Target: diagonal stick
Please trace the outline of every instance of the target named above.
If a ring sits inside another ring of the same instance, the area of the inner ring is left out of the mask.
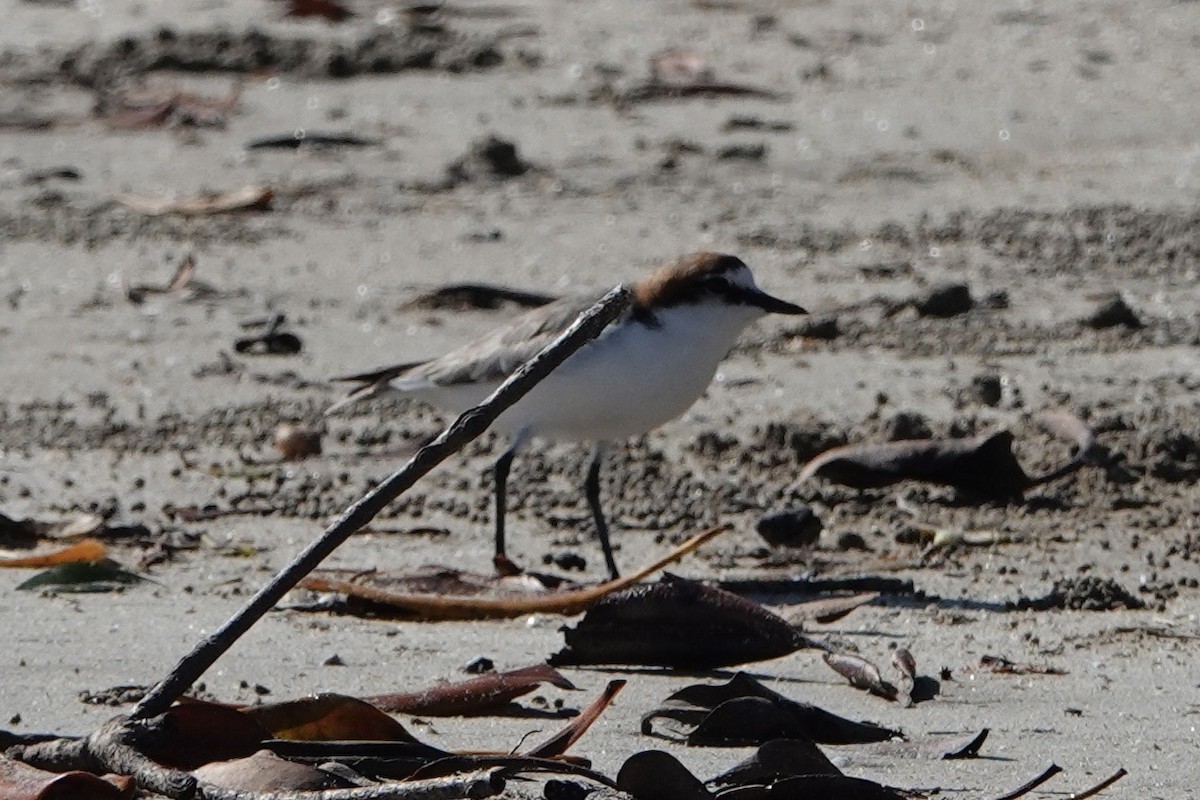
[[[163,713],[224,653],[290,590],[316,567],[351,535],[369,522],[389,504],[444,460],[483,433],[500,414],[516,402],[579,348],[594,338],[630,304],[630,294],[622,286],[607,293],[548,346],[518,369],[481,404],[464,412],[433,441],[419,450],[406,464],[351,506],[287,566],[282,570],[218,630],[200,640],[188,654],[180,660],[167,677],[152,688],[131,712],[132,720],[146,719]]]

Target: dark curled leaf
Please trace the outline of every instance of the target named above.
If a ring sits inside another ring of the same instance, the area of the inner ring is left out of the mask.
[[[897,688],[884,680],[878,668],[872,663],[860,656],[842,653],[826,653],[822,655],[826,664],[836,672],[849,680],[850,684],[856,688],[863,689],[886,699],[893,700],[897,698]]]
[[[163,716],[151,720],[139,732],[138,749],[158,763],[184,770],[190,770],[207,763],[246,757],[258,751],[269,737],[268,731],[254,719],[237,709],[214,703],[198,701],[189,701],[171,707]]]
[[[95,593],[115,591],[147,580],[126,570],[110,559],[104,559],[96,562],[79,562],[63,564],[46,570],[31,577],[17,586],[16,590],[47,589],[62,593]]]
[[[637,585],[610,595],[588,611],[577,626],[563,628],[567,646],[549,659],[553,665],[608,664],[658,666],[682,668],[709,668],[765,660],[785,655],[814,644],[791,624],[761,606],[736,595],[703,584],[666,575],[659,583]]]
[[[700,780],[693,775],[673,756],[665,752],[652,750],[637,753],[627,759],[619,771],[616,782],[619,789],[637,800],[706,800],[712,796]]]
[[[549,683],[560,688],[571,690],[577,688],[556,670],[544,663],[530,667],[501,673],[492,673],[458,683],[441,683],[419,692],[380,695],[364,698],[369,703],[384,711],[425,716],[449,716],[485,713],[503,707],[516,698],[533,690],[543,683]]]
[[[995,798],[994,800],[1014,800],[1030,792],[1056,775],[1062,772],[1062,768],[1052,763],[1037,776],[1011,791]]]
[[[770,784],[785,778],[803,775],[842,775],[841,771],[834,766],[815,743],[802,739],[776,739],[767,742],[760,746],[752,756],[723,773],[710,779],[705,783],[714,788],[752,784]]]
[[[292,133],[256,138],[246,144],[246,149],[298,149],[302,147],[358,147],[377,146],[381,144],[380,140],[361,137],[351,133],[317,133],[306,131],[298,131]]]
[[[435,310],[491,310],[499,308],[503,303],[510,303],[520,307],[531,308],[545,305],[556,299],[553,295],[519,290],[496,285],[476,283],[463,283],[447,285],[418,296],[406,304],[407,307]]]
[[[1120,768],[1112,775],[1098,784],[1086,790],[1072,794],[1072,800],[1085,800],[1098,794],[1128,774],[1127,770]]]
[[[725,684],[693,684],[669,696],[660,707],[642,717],[642,733],[694,745],[759,745],[774,739],[805,739],[833,745],[877,742],[900,736],[899,732],[871,724],[851,721],[809,704],[795,701],[771,690],[744,673],[738,673]]]
[[[1024,662],[1015,662],[1003,656],[984,654],[980,660],[980,666],[998,674],[1027,675],[1035,674],[1050,675],[1067,675],[1068,671],[1045,664],[1036,664]]]
[[[800,472],[799,481],[816,476],[844,485],[860,489],[885,487],[905,480],[915,480],[948,486],[987,497],[1004,500],[1020,498],[1031,483],[1012,451],[1013,437],[1007,430],[986,435],[957,439],[913,440],[849,445],[831,449],[809,461]]]
[[[276,314],[272,319],[264,321],[258,320],[243,324],[243,327],[255,327],[265,324],[267,328],[263,334],[238,339],[235,343],[235,350],[240,353],[250,355],[294,355],[301,352],[303,345],[299,336],[283,330],[286,319],[284,314]]]
[[[977,756],[989,733],[989,729],[984,728],[977,733],[959,736],[941,737],[934,737],[904,741],[890,741],[873,744],[864,749],[868,752],[884,755],[911,758],[951,760]]]
[[[400,779],[409,777],[429,765],[456,757],[452,754],[421,742],[389,741],[340,741],[332,742],[281,740],[268,740],[264,746],[276,754],[290,760],[315,765],[332,762],[346,765],[365,776],[378,779]],[[471,770],[475,765],[465,765],[464,770]]]

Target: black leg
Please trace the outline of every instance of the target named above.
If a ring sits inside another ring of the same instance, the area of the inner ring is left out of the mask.
[[[508,448],[499,458],[494,465],[495,493],[495,559],[498,564],[508,561],[505,552],[505,523],[506,501],[506,484],[512,462],[517,450],[516,446]]]
[[[599,481],[601,464],[605,450],[603,447],[597,447],[589,466],[585,483],[585,494],[592,513],[597,533],[611,577],[615,579],[619,577],[619,572],[615,562],[611,548],[608,529],[600,503],[600,485]]]

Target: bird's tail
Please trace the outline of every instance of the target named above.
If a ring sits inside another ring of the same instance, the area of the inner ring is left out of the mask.
[[[386,381],[361,385],[355,388],[345,396],[328,407],[324,412],[326,416],[334,414],[349,406],[370,398],[382,395],[390,389]]]
[[[388,393],[392,388],[390,384],[392,380],[424,362],[409,362],[369,372],[332,378],[336,382],[352,382],[360,384],[352,389],[346,396],[326,409],[324,415],[331,415],[352,404]]]

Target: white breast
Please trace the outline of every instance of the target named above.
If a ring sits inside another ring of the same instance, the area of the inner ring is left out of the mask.
[[[745,327],[762,314],[756,308],[730,306],[713,302],[666,309],[657,313],[658,328],[629,321],[613,326],[594,342],[581,349],[500,418],[494,427],[511,435],[523,430],[539,437],[558,440],[621,440],[649,431],[682,414],[704,393],[718,366]],[[480,401],[499,384],[431,388],[417,393],[436,405],[458,412]]]

